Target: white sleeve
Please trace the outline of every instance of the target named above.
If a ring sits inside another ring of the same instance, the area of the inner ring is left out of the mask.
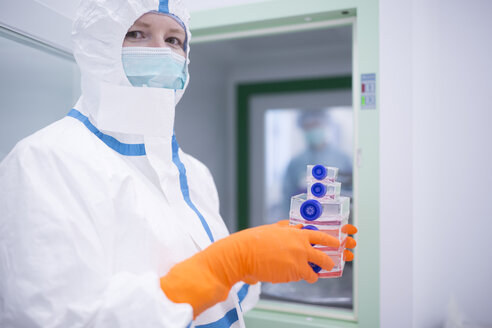
[[[26,151],[21,147],[9,155],[0,165],[0,327],[143,327],[184,328],[192,325],[192,307],[187,304],[177,304],[168,300],[160,288],[160,280],[155,272],[113,273],[109,259],[112,255],[111,220],[99,222],[103,219],[94,214],[97,210],[97,206],[88,205],[84,198],[88,196],[78,193],[77,185],[78,181],[55,156],[44,161],[33,151]],[[99,199],[102,207],[106,200]]]
[[[261,282],[254,285],[249,285],[243,282],[240,282],[235,285],[237,292],[238,299],[242,310],[244,314],[254,308],[254,306],[258,303],[261,290]]]

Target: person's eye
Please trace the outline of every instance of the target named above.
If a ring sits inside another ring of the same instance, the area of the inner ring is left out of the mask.
[[[128,39],[137,39],[135,40],[142,39],[144,37],[143,33],[140,31],[130,31],[126,34],[125,38]]]
[[[165,40],[166,42],[171,44],[175,46],[182,46],[183,42],[178,38],[174,37],[170,37]]]

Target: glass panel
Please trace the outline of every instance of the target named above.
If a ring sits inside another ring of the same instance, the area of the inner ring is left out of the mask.
[[[65,116],[76,101],[79,94],[79,75],[77,66],[74,60],[65,55],[58,54],[55,50],[38,44],[34,41],[27,40],[10,32],[0,29],[0,150],[0,162],[19,140],[33,133],[43,127]]]
[[[346,113],[351,112],[351,90],[339,90],[308,91],[288,93],[255,95],[251,100],[249,113],[250,139],[249,151],[250,157],[250,177],[249,204],[250,215],[249,220],[250,226],[255,226],[276,221],[282,219],[288,219],[288,208],[281,209],[281,204],[274,202],[267,204],[267,198],[272,197],[280,198],[288,204],[289,196],[285,200],[282,196],[284,171],[289,162],[286,158],[291,158],[299,153],[305,142],[302,131],[295,131],[299,129],[297,114],[291,114],[290,123],[282,121],[281,126],[285,126],[285,130],[281,130],[283,134],[276,141],[274,136],[270,136],[269,140],[274,143],[268,151],[265,147],[267,142],[266,134],[271,133],[271,129],[266,127],[267,111],[301,111],[305,112],[318,108],[318,110],[325,109],[347,108]],[[264,156],[271,156],[273,163],[279,163],[277,159],[283,160],[276,171],[266,172],[268,164]],[[353,129],[347,130],[342,127],[338,127],[342,133],[350,133]],[[277,116],[272,117],[273,122],[278,119],[283,120],[282,113]],[[296,188],[305,190],[305,186]],[[274,213],[271,208],[277,206]],[[264,182],[269,181],[266,187]],[[304,181],[305,177],[300,179]]]
[[[353,119],[351,106],[334,107],[310,109],[299,108],[287,109],[269,109],[264,112],[264,139],[265,161],[264,192],[265,198],[264,207],[264,223],[276,222],[278,218],[289,218],[290,196],[306,192],[306,165],[311,164],[322,164],[340,168],[338,181],[342,182],[341,194],[352,198]],[[352,308],[352,268],[351,263],[347,263],[342,277],[335,279],[321,279],[315,284],[300,282],[284,284],[263,284],[262,298],[275,299],[346,308]]]

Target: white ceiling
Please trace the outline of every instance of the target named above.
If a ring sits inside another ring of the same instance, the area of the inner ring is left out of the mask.
[[[223,7],[227,7],[259,2],[263,2],[266,0],[197,0],[183,0],[188,7],[190,12],[211,9]],[[79,0],[33,0],[70,19],[72,19],[75,15],[75,9],[77,4]]]

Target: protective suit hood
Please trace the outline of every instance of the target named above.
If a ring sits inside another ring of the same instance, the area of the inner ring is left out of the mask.
[[[131,85],[126,76],[123,67],[121,57],[123,41],[128,30],[138,18],[149,12],[155,12],[172,16],[184,25],[187,35],[185,48],[187,60],[186,67],[188,72],[191,33],[189,29],[189,15],[181,0],[85,0],[80,2],[73,25],[74,56],[81,70],[82,84],[82,96],[74,107],[86,115],[100,130],[133,135],[162,136],[168,137],[173,134],[174,114],[174,107],[180,100],[188,84],[189,75],[183,90],[175,90],[152,88],[138,88]]]

